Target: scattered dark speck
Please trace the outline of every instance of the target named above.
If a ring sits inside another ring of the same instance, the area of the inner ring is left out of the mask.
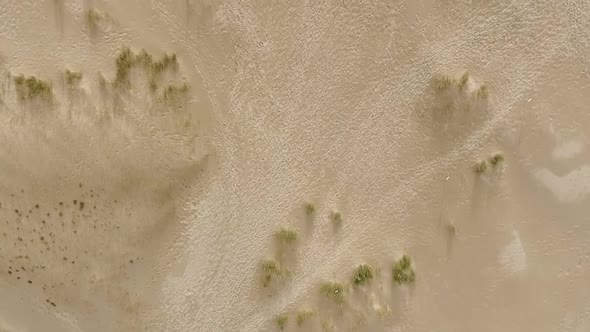
[[[67,257],[63,257],[63,260],[66,261],[67,261]]]
[[[8,271],[8,274],[12,274],[12,271]]]
[[[76,205],[77,204],[77,200],[73,200],[73,204]]]
[[[22,241],[22,237],[18,237],[17,239],[18,241]]]
[[[80,202],[79,209],[82,210],[84,209],[85,203],[84,202]]]
[[[82,188],[82,183],[79,183],[79,187]]]
[[[35,207],[37,209],[39,209],[39,204],[36,204]]]
[[[61,211],[59,214],[60,217],[64,215],[63,214]]]
[[[129,262],[132,264],[135,262],[131,259]]]
[[[32,284],[32,281],[30,280],[27,281],[29,282],[27,283]]]
[[[59,202],[59,205],[62,206],[63,206],[63,202]]]
[[[19,210],[18,209],[13,210],[16,211],[14,212],[18,214],[19,212]]]
[[[20,276],[17,276],[17,280],[20,280],[21,279]]]

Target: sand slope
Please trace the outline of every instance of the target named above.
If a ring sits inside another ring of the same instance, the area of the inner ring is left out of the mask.
[[[590,111],[590,7],[586,1],[417,1],[229,2],[213,1],[0,1],[0,66],[2,78],[0,102],[0,331],[278,331],[277,315],[287,315],[284,331],[590,331],[590,228],[588,217],[590,198]],[[130,69],[128,90],[116,89],[116,58],[126,45],[137,55],[143,48],[157,60],[164,54],[177,54],[176,70],[163,69],[152,91],[152,76],[139,66]],[[51,98],[19,99],[15,77],[33,75],[51,84]],[[392,279],[392,265],[404,254],[411,256],[417,279],[410,285],[396,285]],[[290,274],[264,288],[262,261],[277,259]],[[374,267],[374,278],[367,286],[351,287],[353,269],[362,262]],[[345,301],[339,305],[320,291],[322,282],[337,281],[344,285]],[[501,151],[505,161],[478,176],[473,164]],[[291,245],[277,244],[276,232],[285,226],[298,231],[297,240]],[[186,97],[170,100],[165,97],[167,86],[190,86]],[[63,76],[66,69],[83,73],[80,82],[71,86]],[[452,80],[450,88],[438,92],[437,85],[444,74]],[[310,309],[314,314],[299,326],[297,312]],[[329,218],[332,211],[342,212],[342,223],[336,227]],[[312,201],[316,211],[307,215],[303,203]],[[462,87],[457,86],[466,71],[469,76]]]

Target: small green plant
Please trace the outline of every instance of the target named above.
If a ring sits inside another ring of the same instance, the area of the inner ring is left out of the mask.
[[[82,79],[82,74],[81,72],[77,72],[71,71],[68,69],[65,70],[64,76],[66,83],[70,86],[74,86],[79,84]]]
[[[498,166],[498,165],[504,161],[504,157],[502,153],[496,153],[490,157],[490,164],[494,167]]]
[[[314,203],[310,202],[306,202],[304,205],[304,207],[306,214],[311,215],[314,213],[315,213],[316,208]]]
[[[399,261],[395,263],[392,270],[393,274],[393,280],[399,284],[408,283],[412,283],[415,279],[415,272],[412,266],[411,258],[405,254]]]
[[[440,91],[443,91],[451,87],[452,81],[450,77],[446,75],[442,75],[436,79],[435,84],[436,89]]]
[[[287,228],[284,228],[277,232],[277,238],[282,242],[288,244],[295,242],[297,239],[298,235],[296,230]]]
[[[479,174],[483,174],[487,169],[487,164],[485,160],[480,160],[482,161],[477,162],[474,167],[476,173]]]
[[[300,326],[304,324],[305,322],[306,321],[312,318],[314,314],[314,312],[310,310],[299,310],[297,314],[297,324]]]
[[[178,64],[176,54],[165,54],[159,61],[154,61],[153,56],[143,49],[137,54],[134,54],[129,47],[124,47],[116,58],[116,74],[114,84],[119,87],[128,87],[129,83],[129,71],[135,66],[141,66],[148,75],[150,83],[150,88],[154,93],[157,88],[157,80],[163,71],[169,68],[176,69]],[[188,85],[184,85],[177,88],[182,89],[188,89]]]
[[[354,273],[353,279],[353,283],[355,286],[359,286],[364,284],[370,281],[373,277],[373,272],[371,267],[365,264],[358,266]]]
[[[455,228],[454,224],[450,223],[447,226],[447,230],[450,236],[455,235],[456,231],[456,226]]]
[[[342,220],[342,215],[340,212],[336,211],[332,211],[330,215],[330,217],[333,223],[337,225],[341,224]]]
[[[47,82],[37,78],[33,76],[27,77],[20,75],[13,78],[16,86],[16,91],[18,98],[22,100],[35,98],[35,97],[39,96],[47,100],[52,99],[52,88],[51,84]]]
[[[151,67],[152,71],[154,74],[158,74],[162,72],[167,68],[171,68],[175,69],[177,65],[177,59],[176,54],[165,54],[159,61],[153,62]]]
[[[281,269],[279,264],[274,260],[267,260],[262,263],[263,279],[263,286],[265,287],[269,286],[272,281],[273,280],[281,276]]]
[[[163,100],[170,101],[174,101],[183,96],[188,92],[189,87],[187,83],[183,83],[183,84],[178,86],[171,84],[165,89],[162,96]],[[150,89],[152,88],[150,85]]]
[[[146,51],[145,49],[142,49],[136,57],[135,59],[136,63],[143,66],[148,68],[152,66],[153,62],[153,56]]]
[[[488,97],[488,90],[487,85],[483,84],[484,85],[481,85],[477,92],[478,99],[479,98],[484,99]]]
[[[116,60],[116,72],[114,84],[119,87],[122,86],[129,86],[129,72],[135,63],[135,57],[133,53],[129,47],[124,47],[117,57]]]
[[[330,332],[334,331],[334,325],[332,320],[324,320],[322,323],[322,331],[325,332]]]
[[[90,8],[86,13],[86,22],[88,26],[91,31],[95,31],[98,27],[99,24],[101,20],[103,20],[104,16],[102,13],[97,10],[93,8]]]
[[[463,89],[467,84],[469,80],[469,73],[467,72],[465,72],[461,77],[458,83],[459,88]]]
[[[284,330],[288,322],[288,315],[286,314],[281,314],[277,316],[277,324],[280,329],[280,330]]]
[[[323,284],[322,284],[320,289],[321,293],[325,294],[326,296],[334,301],[339,304],[344,302],[344,290],[343,286],[339,283],[335,282],[327,282]]]
[[[99,71],[99,72],[97,73],[99,86],[101,89],[105,89],[107,85],[107,81],[103,73]]]

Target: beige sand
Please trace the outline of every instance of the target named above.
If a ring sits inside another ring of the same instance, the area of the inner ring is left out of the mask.
[[[285,331],[590,331],[590,111],[590,4],[586,1],[228,1],[2,0],[0,15],[0,61],[2,80],[0,107],[0,331],[276,331],[282,314]],[[178,70],[165,70],[154,93],[147,75],[140,69],[132,69],[128,93],[112,88],[116,57],[125,45],[137,52],[144,49],[156,59],[165,53],[177,54]],[[52,84],[50,97],[18,98],[15,76],[35,76]],[[400,286],[392,281],[392,264],[404,254],[411,256],[417,280]],[[263,260],[277,259],[290,273],[263,288]],[[351,287],[353,269],[362,262],[372,266],[374,278],[364,287]],[[168,82],[190,85],[188,95],[168,103],[161,98]],[[337,304],[319,290],[327,280],[343,283],[344,303]],[[451,93],[436,91],[436,78],[446,75],[457,82],[466,71],[470,75],[463,89],[452,82]],[[477,176],[473,165],[499,151],[505,161]],[[275,233],[284,226],[298,231],[294,245],[276,245]],[[66,69],[83,73],[80,83],[68,84],[63,76]],[[341,211],[340,227],[330,221],[331,211]],[[300,309],[314,312],[305,321],[296,322]],[[306,216],[303,202],[314,202],[315,213]],[[476,92],[485,84],[487,97]]]

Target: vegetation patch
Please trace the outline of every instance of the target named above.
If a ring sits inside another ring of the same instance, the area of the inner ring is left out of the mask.
[[[278,278],[282,275],[281,268],[279,264],[279,263],[274,260],[267,260],[262,263],[263,279],[263,285],[264,287],[268,287],[272,281]]]
[[[64,74],[64,77],[66,82],[69,86],[73,86],[77,85],[81,82],[82,78],[82,74],[81,72],[77,72],[71,71],[67,69]]]
[[[339,304],[344,302],[344,289],[342,285],[342,284],[335,282],[327,282],[323,284],[322,284],[320,289],[321,293],[322,293],[334,301]]]
[[[451,223],[447,225],[447,230],[450,236],[455,235],[456,231],[456,228],[454,224]]]
[[[481,85],[477,92],[478,99],[479,98],[484,99],[488,97],[488,89],[487,85],[483,84],[484,85]]]
[[[282,330],[284,330],[288,322],[288,315],[286,314],[282,314],[278,315],[276,320],[277,324],[278,327]]]
[[[310,310],[299,310],[297,314],[297,323],[299,326],[303,325],[306,321],[312,318],[314,314],[314,312]]]
[[[85,16],[86,22],[91,31],[95,31],[98,27],[100,22],[104,19],[104,15],[100,12],[97,10],[93,8],[92,8],[87,11]]]
[[[482,160],[478,162],[474,165],[475,172],[478,174],[483,174],[487,169],[487,164],[485,160]]]
[[[27,77],[23,75],[18,76],[14,77],[14,82],[16,86],[16,90],[17,96],[20,100],[32,99],[39,96],[47,100],[51,100],[53,95],[52,90],[51,84],[46,81],[44,81],[33,76]]]
[[[460,89],[462,89],[466,87],[469,80],[469,73],[467,72],[465,72],[461,77],[459,81],[458,80],[458,85]]]
[[[330,218],[334,224],[338,225],[342,223],[342,215],[340,212],[336,211],[332,211],[330,215]]]
[[[414,282],[415,278],[415,272],[412,266],[411,258],[405,254],[399,261],[395,263],[392,270],[393,274],[393,279],[396,283],[401,284],[410,283]]]
[[[496,153],[490,157],[490,164],[494,167],[498,166],[500,164],[504,161],[504,157],[502,153]]]
[[[359,286],[364,284],[370,281],[373,277],[373,271],[371,267],[368,265],[364,264],[357,267],[354,273],[353,279],[353,283],[355,286]]]
[[[293,229],[288,228],[284,228],[279,231],[278,231],[276,235],[280,242],[288,244],[290,244],[296,241],[298,236],[297,231]]]
[[[450,77],[446,75],[442,75],[436,79],[435,82],[435,88],[440,91],[442,91],[446,90],[451,87],[452,83],[452,81]]]
[[[316,209],[316,207],[314,203],[310,202],[307,202],[304,204],[304,208],[307,215],[311,215],[315,213]]]
[[[189,89],[189,85],[186,83],[184,83],[180,85],[175,85],[171,84],[167,87],[164,90],[162,97],[163,100],[168,101],[175,101],[182,97],[186,96],[187,93]],[[150,90],[157,88],[157,86],[154,81],[154,85],[152,85],[152,81],[150,81]]]
[[[157,87],[157,83],[162,73],[168,69],[176,70],[178,65],[176,54],[165,54],[158,60],[154,60],[153,56],[143,49],[138,54],[134,54],[129,47],[124,47],[116,58],[116,72],[114,85],[118,87],[129,87],[129,73],[132,68],[137,67],[143,68],[149,78],[151,91],[155,91]],[[185,87],[188,91],[188,86]]]

